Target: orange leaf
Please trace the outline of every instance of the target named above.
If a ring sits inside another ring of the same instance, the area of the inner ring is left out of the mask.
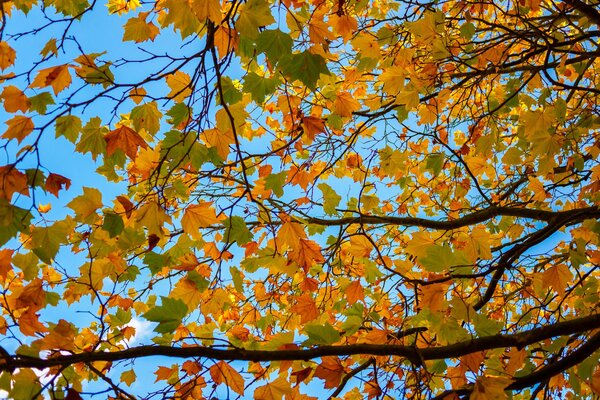
[[[291,388],[289,383],[284,377],[280,377],[272,382],[270,382],[263,386],[256,388],[254,395],[254,400],[282,400],[284,396],[291,392]]]
[[[8,126],[8,128],[2,137],[8,139],[17,139],[19,143],[33,131],[34,125],[30,117],[22,116],[22,115],[18,115],[5,122]]]
[[[323,263],[325,260],[321,252],[320,246],[314,241],[309,240],[305,239],[300,239],[300,244],[298,248],[293,250],[289,254],[290,258],[301,266],[306,273],[313,263]]]
[[[366,236],[362,235],[355,235],[350,237],[350,244],[349,253],[357,257],[362,257],[360,258],[368,257],[373,249],[373,246],[371,242]]]
[[[48,331],[46,327],[41,323],[40,323],[38,314],[36,314],[34,310],[30,308],[24,313],[19,317],[18,321],[20,330],[24,335],[31,336],[35,336],[39,333],[46,332]]]
[[[9,201],[11,200],[14,193],[20,193],[28,196],[29,191],[27,184],[27,178],[25,174],[19,171],[13,165],[8,165],[0,167],[0,197]]]
[[[15,50],[10,47],[6,42],[2,41],[0,44],[0,69],[4,70],[14,64],[16,58],[16,54]]]
[[[360,109],[360,104],[350,93],[346,92],[340,92],[336,97],[334,104],[334,113],[342,117],[351,117],[353,112]]]
[[[544,286],[553,286],[551,287],[562,296],[565,294],[565,290],[572,278],[572,274],[569,269],[567,265],[561,264],[550,267],[542,273],[542,282]]]
[[[342,378],[345,373],[345,370],[341,363],[340,359],[337,357],[323,357],[321,363],[316,368],[314,376],[319,378],[325,380],[325,388],[329,389],[337,387],[341,381]]]
[[[244,395],[244,380],[242,376],[225,361],[221,361],[210,367],[209,371],[212,378],[215,383],[218,384],[224,383],[235,392],[240,395]]]
[[[473,353],[460,357],[460,361],[462,365],[463,365],[471,371],[474,372],[478,372],[481,364],[485,359],[485,354],[484,350],[483,351]]]
[[[19,111],[24,113],[28,110],[31,103],[28,98],[21,90],[14,86],[10,85],[5,87],[0,96],[4,102],[4,107],[7,112],[12,113]]]
[[[298,248],[300,245],[300,239],[306,239],[307,235],[302,224],[295,222],[291,222],[288,217],[283,223],[277,234],[278,241],[292,248]]]
[[[218,223],[220,221],[216,214],[215,210],[212,206],[212,202],[200,202],[197,204],[191,205],[186,208],[183,216],[181,222],[184,232],[195,238],[201,238],[202,236],[199,230],[201,228],[205,228]]]
[[[138,104],[143,100],[147,93],[145,89],[141,87],[135,87],[137,88],[133,88],[129,93],[129,96],[132,101],[136,104]]]
[[[54,94],[56,95],[70,85],[72,80],[67,64],[54,67],[47,68],[40,71],[30,86],[36,88],[41,88],[49,86],[53,87]]]
[[[590,386],[592,390],[595,394],[600,396],[600,368],[597,367],[595,372],[593,374],[590,379]]]
[[[124,196],[120,195],[121,196],[117,196],[117,200],[123,207],[125,211],[125,215],[129,218],[131,217],[132,212],[134,209],[134,205],[129,199]]]
[[[439,283],[423,286],[420,289],[422,293],[420,305],[422,309],[428,309],[432,312],[436,312],[444,310],[446,305],[446,296],[447,290],[450,284],[448,283]]]
[[[291,308],[292,312],[300,315],[301,319],[301,323],[305,323],[313,320],[317,318],[320,314],[315,302],[309,294],[306,293],[296,298],[296,302]]]
[[[64,319],[60,319],[58,324],[42,339],[35,341],[41,350],[75,350],[75,336],[76,332],[71,324]]]
[[[364,300],[364,290],[359,280],[355,280],[346,287],[345,292],[346,299],[347,299],[349,304],[353,304],[360,300]]]
[[[45,305],[46,293],[43,289],[42,284],[42,280],[38,278],[34,278],[28,285],[24,287],[22,291],[19,295],[16,300],[15,306],[17,309],[26,308],[37,311],[41,309]]]
[[[2,249],[0,252],[0,273],[1,281],[4,282],[8,274],[12,269],[12,256],[15,250],[7,249]]]
[[[58,198],[58,192],[63,189],[63,185],[65,190],[69,189],[71,185],[71,180],[61,175],[53,173],[50,173],[47,178],[45,184],[45,190],[53,194]]]
[[[308,117],[302,117],[302,124],[306,135],[310,140],[314,140],[316,134],[325,132],[325,125],[323,119],[318,117],[312,116]]]
[[[112,155],[117,149],[121,150],[132,159],[136,157],[139,147],[146,148],[148,147],[143,138],[136,132],[132,129],[122,124],[120,127],[108,133],[105,138],[107,145],[106,151],[108,156]]]
[[[155,383],[161,380],[165,380],[169,383],[175,383],[178,379],[178,370],[177,365],[174,365],[169,368],[169,367],[160,366],[155,372],[156,378]]]

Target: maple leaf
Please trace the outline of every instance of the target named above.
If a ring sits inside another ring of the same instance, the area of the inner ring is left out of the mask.
[[[27,176],[23,173],[19,171],[12,165],[0,166],[0,198],[10,201],[14,193],[18,193],[26,195],[30,194],[27,182]]]
[[[208,227],[214,224],[218,224],[221,220],[216,216],[216,212],[211,202],[198,202],[200,203],[188,206],[185,210],[181,221],[184,232],[195,238],[201,238],[202,236],[200,229]]]
[[[50,173],[46,179],[44,187],[47,191],[51,193],[58,198],[58,192],[63,189],[68,190],[71,185],[71,180],[61,175],[53,173]]]
[[[40,88],[51,86],[55,95],[70,86],[72,79],[69,70],[69,65],[66,64],[48,68],[39,71],[31,85],[31,87]]]
[[[469,398],[471,400],[499,400],[506,399],[507,397],[504,389],[513,381],[509,378],[489,375],[485,375],[477,378],[473,388],[473,390]]]
[[[4,282],[8,274],[12,269],[12,256],[15,250],[7,249],[2,249],[0,252],[0,277],[3,283]]]
[[[312,298],[310,294],[306,293],[296,298],[295,303],[291,308],[292,312],[300,315],[302,324],[309,322],[317,318],[320,314],[315,301]]]
[[[16,51],[11,47],[4,41],[0,41],[0,69],[4,70],[5,69],[13,65],[15,61],[16,57]]]
[[[565,291],[571,281],[573,276],[569,269],[567,265],[563,264],[558,264],[551,267],[545,270],[542,274],[542,282],[544,286],[551,286],[555,290],[562,296],[565,294]]]
[[[321,263],[325,261],[325,260],[321,252],[320,246],[315,241],[304,239],[299,239],[299,246],[291,251],[289,254],[290,258],[303,268],[304,272],[308,272],[309,268],[315,263]]]
[[[57,349],[70,351],[75,350],[75,343],[74,343],[76,331],[72,325],[64,319],[60,319],[57,325],[43,338],[34,342],[42,350],[52,350]]]
[[[283,377],[278,377],[275,381],[269,382],[262,386],[256,388],[254,392],[254,400],[281,400],[291,392],[291,387],[287,380]]]
[[[110,156],[118,149],[124,152],[128,156],[133,160],[137,155],[138,147],[147,148],[148,146],[142,137],[132,129],[122,124],[120,127],[110,132],[104,137],[107,144],[106,149],[107,155]]]
[[[34,130],[34,126],[33,122],[31,118],[24,116],[18,115],[5,122],[9,126],[2,136],[2,137],[8,139],[17,139],[18,143],[20,143]]]
[[[302,117],[302,123],[304,130],[304,132],[310,140],[314,140],[317,134],[325,132],[325,125],[323,119],[318,117],[312,116]]]
[[[209,367],[209,372],[213,380],[217,385],[223,383],[233,390],[235,392],[242,396],[244,395],[244,380],[242,376],[233,368],[225,361],[221,361]]]
[[[122,40],[125,41],[133,41],[137,43],[143,42],[148,40],[153,41],[159,33],[159,29],[153,22],[146,22],[146,19],[149,14],[148,12],[142,12],[136,17],[130,18],[124,26],[124,32]]]
[[[314,375],[319,378],[325,380],[325,388],[331,389],[337,387],[341,381],[342,378],[345,374],[345,369],[341,363],[341,360],[337,357],[323,357],[322,362],[316,367]]]
[[[364,289],[359,280],[357,280],[352,282],[345,288],[345,292],[347,300],[348,300],[349,304],[353,304],[360,300],[364,300]]]
[[[171,98],[177,102],[181,102],[192,93],[191,80],[188,74],[182,71],[178,71],[173,74],[167,75],[165,79],[167,84],[171,90],[167,96],[169,98]]]
[[[4,88],[0,96],[3,100],[3,104],[6,111],[10,113],[13,113],[17,111],[20,111],[24,113],[28,110],[31,105],[31,103],[27,96],[18,88],[12,85],[9,85]]]
[[[301,239],[306,239],[307,237],[306,233],[302,224],[296,222],[292,222],[289,218],[282,218],[283,222],[277,234],[277,238],[281,243],[290,247],[291,248],[299,248]]]
[[[208,19],[218,25],[222,21],[221,4],[219,0],[192,0],[192,8],[197,18],[201,21]]]

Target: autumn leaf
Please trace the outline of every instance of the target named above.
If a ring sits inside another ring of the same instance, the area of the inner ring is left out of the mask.
[[[335,99],[334,106],[334,112],[338,115],[342,117],[352,117],[353,112],[359,110],[361,107],[360,103],[348,92],[342,92],[337,94]]]
[[[18,193],[26,195],[29,195],[29,190],[27,182],[27,176],[23,173],[19,171],[12,165],[0,166],[0,198],[10,201],[14,193]]]
[[[50,173],[46,179],[45,186],[44,185],[45,190],[51,193],[58,198],[59,191],[64,189],[67,190],[71,187],[71,180],[61,175],[53,173]]]
[[[9,46],[7,42],[1,40],[0,45],[0,69],[4,70],[13,65],[15,61],[16,57],[16,52],[13,48]]]
[[[69,70],[69,65],[59,65],[59,66],[47,68],[39,71],[31,85],[31,87],[40,88],[51,86],[55,95],[70,86],[72,79]]]
[[[257,387],[254,392],[254,400],[282,400],[284,396],[288,396],[291,391],[291,387],[287,380],[283,377],[278,377],[275,381],[269,382],[262,386]]]
[[[321,263],[325,261],[325,260],[321,252],[320,246],[314,241],[309,240],[305,239],[300,239],[298,247],[294,249],[289,253],[289,257],[305,270],[303,271],[307,272],[314,263]]]
[[[543,285],[547,287],[550,286],[557,292],[562,296],[565,294],[565,291],[571,281],[573,276],[567,265],[563,264],[557,264],[546,269],[542,274],[542,281]]]
[[[317,377],[325,381],[325,388],[329,389],[337,387],[345,373],[345,369],[342,364],[340,359],[337,357],[323,357],[322,362],[316,367],[314,375]]]
[[[217,384],[223,383],[236,393],[243,396],[244,394],[244,380],[242,376],[233,368],[225,361],[221,361],[209,367],[209,372],[213,380]]]
[[[2,136],[2,138],[11,139],[17,139],[18,143],[20,143],[34,130],[34,126],[33,122],[31,118],[24,116],[18,115],[5,122],[8,126],[7,130],[6,130]]]
[[[3,283],[4,282],[8,274],[12,269],[12,262],[11,264],[13,253],[14,255],[14,250],[8,249],[2,249],[0,252],[0,277]]]
[[[192,93],[191,80],[189,75],[182,71],[178,71],[173,74],[167,75],[165,79],[167,84],[171,90],[167,96],[177,102],[182,102],[186,98]]]
[[[3,100],[4,109],[9,113],[13,113],[17,111],[20,111],[24,113],[28,110],[31,104],[30,100],[28,98],[20,89],[13,85],[9,85],[4,88],[0,96]]]
[[[130,18],[124,26],[124,32],[122,40],[125,41],[133,41],[137,43],[143,42],[148,40],[153,41],[159,33],[159,28],[152,22],[146,22],[149,13],[145,12],[141,12],[137,17]]]
[[[296,298],[295,303],[291,309],[293,313],[300,315],[302,324],[309,322],[317,318],[320,314],[320,313],[315,302],[312,298],[310,294],[306,293]]]
[[[193,0],[192,3],[192,8],[197,18],[201,21],[206,20],[207,18],[216,24],[218,24],[222,21],[221,5],[219,0]]]
[[[216,216],[216,212],[211,202],[200,202],[197,204],[192,204],[186,208],[181,221],[184,232],[195,238],[201,238],[202,236],[200,229],[208,227],[214,224],[218,224],[221,220]]]
[[[277,238],[281,243],[290,247],[291,248],[296,248],[300,247],[300,239],[306,239],[307,237],[302,224],[296,222],[292,222],[288,216],[283,222],[277,234]]]
[[[142,137],[132,129],[122,124],[120,127],[110,132],[104,137],[107,144],[106,151],[108,156],[112,155],[117,149],[120,150],[132,159],[136,158],[139,147],[147,148],[148,146]]]
[[[471,400],[500,400],[508,398],[504,389],[513,381],[509,378],[489,375],[485,375],[477,378],[472,392],[469,398]]]

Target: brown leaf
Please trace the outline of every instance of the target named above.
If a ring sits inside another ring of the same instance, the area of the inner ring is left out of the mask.
[[[72,80],[67,64],[48,68],[40,70],[30,87],[37,88],[41,88],[51,86],[53,89],[55,96],[70,85]]]
[[[108,133],[105,138],[107,145],[106,151],[108,156],[112,155],[117,149],[123,151],[129,158],[133,159],[136,157],[139,147],[147,148],[148,146],[142,137],[132,129],[122,124],[120,127]]]
[[[341,360],[337,357],[323,357],[321,363],[316,368],[314,376],[319,378],[325,380],[325,388],[329,389],[337,387],[341,381],[342,378],[345,373],[345,370],[341,363]]]
[[[47,178],[45,184],[45,190],[53,194],[58,198],[58,192],[63,189],[68,190],[71,185],[71,180],[61,175],[53,173],[50,173]]]

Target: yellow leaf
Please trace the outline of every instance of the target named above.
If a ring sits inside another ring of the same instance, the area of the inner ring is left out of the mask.
[[[384,90],[389,94],[396,94],[401,91],[404,87],[406,75],[406,70],[404,67],[396,66],[392,66],[385,69],[380,75],[378,79],[384,84]]]
[[[72,79],[68,67],[66,64],[40,70],[30,87],[41,88],[51,86],[53,89],[55,95],[57,94],[66,88],[71,84]]]
[[[323,263],[325,260],[321,252],[320,246],[316,242],[309,240],[304,239],[300,239],[300,244],[298,248],[289,253],[290,258],[303,268],[304,271],[307,272],[313,263]]]
[[[2,97],[5,110],[10,113],[13,113],[17,111],[20,111],[24,113],[28,110],[31,103],[28,98],[21,90],[14,86],[10,85],[5,87],[0,97]]]
[[[223,132],[218,129],[210,129],[204,131],[202,135],[204,136],[205,142],[208,146],[216,148],[217,154],[224,160],[226,159],[230,151],[230,145],[234,144],[234,139],[231,131],[230,130]]]
[[[542,273],[542,282],[545,287],[550,286],[557,292],[562,296],[565,294],[565,290],[567,287],[573,276],[569,269],[567,265],[563,264],[558,264],[560,265],[555,265],[549,268]]]
[[[375,59],[379,59],[381,55],[379,46],[377,42],[373,36],[365,33],[362,33],[352,40],[352,45],[355,50],[360,54],[360,57],[365,57]]]
[[[124,383],[129,386],[130,386],[135,382],[137,378],[135,373],[133,369],[126,371],[122,373],[120,377],[120,381]]]
[[[428,231],[420,231],[412,233],[412,238],[408,242],[406,248],[406,252],[414,256],[419,257],[425,257],[427,254],[427,248],[435,244],[435,242]]]
[[[143,100],[147,93],[145,89],[141,87],[136,87],[129,92],[129,96],[135,104],[139,104]]]
[[[243,396],[244,394],[244,380],[242,376],[225,361],[221,361],[210,367],[209,371],[211,376],[213,380],[217,385],[223,383],[224,383],[235,392]]]
[[[220,24],[222,18],[221,5],[219,0],[193,0],[192,4],[192,8],[197,18],[201,21],[207,20],[207,18],[216,24]]]
[[[34,125],[30,117],[22,116],[22,115],[18,115],[5,122],[9,126],[2,136],[2,138],[9,139],[17,139],[18,143],[19,143],[33,131]]]
[[[342,92],[338,94],[337,93],[334,105],[334,113],[342,117],[351,117],[353,112],[359,110],[361,107],[360,103],[348,92]]]
[[[15,50],[10,47],[4,40],[0,44],[0,69],[4,70],[14,64],[16,58],[16,54]]]
[[[355,18],[349,15],[342,15],[338,17],[337,14],[334,14],[329,17],[333,21],[336,32],[343,38],[344,42],[350,39],[358,28],[357,22]]]
[[[220,220],[216,215],[216,211],[212,206],[212,202],[200,202],[197,204],[188,206],[185,211],[181,221],[184,232],[188,234],[192,237],[198,239],[202,237],[199,229],[208,227],[214,224],[218,224]]]
[[[357,257],[368,257],[373,249],[373,245],[369,239],[363,235],[355,235],[350,237],[350,242],[349,253]]]
[[[528,188],[534,193],[533,200],[543,202],[551,196],[545,191],[545,189],[543,185],[538,178],[530,176],[528,177],[529,183]]]
[[[286,396],[292,391],[291,387],[289,383],[285,378],[280,376],[275,381],[267,383],[266,385],[258,387],[254,392],[254,400],[279,400],[283,399],[284,394]]]
[[[202,292],[198,288],[197,284],[193,281],[184,277],[183,279],[179,280],[170,294],[169,297],[183,301],[186,305],[190,311],[197,309],[200,304],[202,300]]]
[[[171,90],[167,96],[177,102],[181,102],[192,93],[191,82],[189,75],[182,71],[178,71],[173,74],[167,75],[165,79],[167,84]]]
[[[447,294],[450,283],[437,283],[435,284],[421,286],[420,290],[422,295],[421,300],[419,304],[421,309],[427,309],[433,312],[437,312],[445,310],[447,307],[446,294]]]
[[[49,203],[45,205],[41,204],[38,207],[38,211],[41,213],[46,213],[50,211],[51,209],[51,204]]]
[[[154,234],[162,237],[162,228],[165,223],[170,223],[171,219],[169,215],[167,215],[162,207],[157,203],[153,201],[150,201],[137,210],[135,220],[138,226],[147,228],[149,234]]]
[[[307,237],[306,233],[302,224],[295,222],[291,222],[288,217],[287,220],[283,222],[277,234],[277,239],[280,243],[288,246],[291,248],[298,248],[300,244],[300,239],[306,239]]]
[[[504,390],[513,381],[509,378],[489,375],[483,375],[485,376],[478,377],[474,385],[474,387],[469,399],[472,400],[502,400],[508,398]]]

